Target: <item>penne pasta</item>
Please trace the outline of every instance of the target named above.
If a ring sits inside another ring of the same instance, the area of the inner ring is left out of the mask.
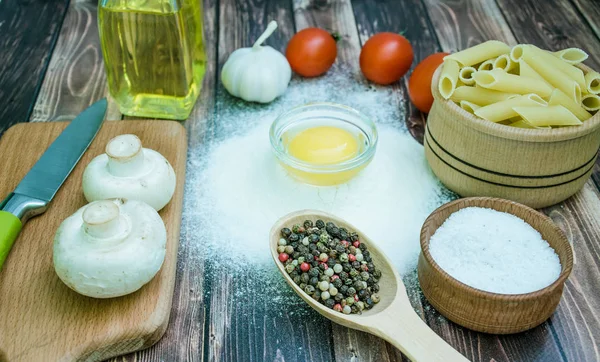
[[[463,100],[459,102],[460,106],[460,107],[470,113],[474,113],[477,109],[481,108],[480,106],[468,101]]]
[[[513,46],[509,54],[510,57],[513,62],[519,62],[523,54],[525,49],[528,45],[526,44],[520,44]]]
[[[584,121],[592,117],[592,115],[588,112],[579,104],[569,97],[563,92],[560,89],[556,88],[552,93],[549,99],[549,105],[553,106],[556,105],[560,105],[566,108],[578,118],[579,120]]]
[[[550,95],[553,89],[543,81],[538,79],[531,78],[527,78],[507,73],[500,69],[495,69],[491,71],[480,71],[474,74],[474,77],[476,84],[484,88],[505,92],[509,92],[523,94],[535,93],[542,97],[546,97]]]
[[[588,58],[588,54],[584,51],[578,48],[568,48],[553,53],[553,55],[568,63],[572,65],[581,63]]]
[[[501,41],[494,40],[490,40],[472,47],[444,57],[444,60],[451,59],[457,61],[462,66],[471,66],[483,62],[488,59],[497,57],[503,54],[506,54],[510,52],[510,47]]]
[[[440,78],[439,87],[439,91],[443,98],[446,99],[450,98],[456,88],[459,75],[459,64],[455,60],[449,59],[444,61]]]
[[[524,54],[525,56],[529,52],[538,57],[549,65],[555,68],[555,70],[559,70],[578,83],[578,84],[582,90],[585,89],[585,85],[584,74],[582,70],[570,64],[565,62],[558,58],[552,55],[552,53],[543,50],[532,45],[531,44]]]
[[[545,82],[548,86],[552,87],[553,86],[549,83],[538,73],[529,65],[528,65],[526,61],[520,58],[519,62],[520,76],[529,78],[533,78],[541,80]]]
[[[470,67],[463,67],[459,72],[459,80],[465,85],[473,85],[475,82],[474,78],[473,80],[473,75],[477,70],[473,67],[468,66]]]
[[[576,103],[580,103],[581,99],[581,89],[578,83],[564,73],[559,71],[554,67],[536,55],[535,57],[531,52],[525,51],[522,56],[521,59],[525,60],[529,65],[549,83],[554,87],[561,89],[566,94],[573,99]]]
[[[582,123],[577,117],[566,108],[560,105],[554,105],[556,106],[541,107],[519,106],[513,107],[513,110],[526,121],[534,126],[540,127],[547,126],[564,126],[581,125]]]
[[[512,70],[516,67],[518,63],[511,60],[509,54],[503,54],[498,57],[494,60],[493,67],[494,69],[498,68],[503,70],[506,72],[508,72]]]
[[[478,105],[485,106],[494,103],[506,100],[515,95],[514,93],[508,93],[500,92],[483,88],[479,88],[467,86],[461,86],[456,89],[451,98],[454,102],[467,101]]]
[[[514,107],[546,107],[548,103],[536,94],[529,94],[512,98],[482,107],[475,110],[475,115],[487,120],[494,122],[499,122],[519,115],[514,109]]]
[[[534,129],[547,129],[552,128],[548,126],[544,127],[538,127],[531,124],[526,121],[520,117],[517,117],[520,119],[516,121],[509,124],[510,126],[519,128]]]
[[[585,110],[590,111],[596,111],[600,110],[600,96],[595,94],[586,94],[582,99],[582,106]]]
[[[485,70],[492,70],[494,67],[494,63],[495,59],[490,59],[483,62],[479,65],[477,69],[478,71]]]
[[[588,93],[596,94],[600,94],[600,73],[593,71],[586,73],[584,79],[585,79],[586,89]]]

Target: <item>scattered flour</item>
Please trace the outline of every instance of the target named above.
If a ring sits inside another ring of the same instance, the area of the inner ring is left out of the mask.
[[[520,218],[510,214],[486,208],[468,207],[453,213],[436,231],[430,240],[430,253],[441,268],[460,281],[473,287],[490,292],[508,294],[518,294],[532,292],[543,288],[553,283],[558,277],[561,271],[561,265],[557,254],[542,237],[540,233]]]
[[[336,68],[320,79],[294,79],[285,95],[270,105],[249,104],[223,94],[209,129],[215,141],[190,150],[186,198],[191,198],[193,207],[188,207],[188,217],[194,218],[193,228],[204,235],[197,247],[202,248],[209,260],[221,261],[229,266],[263,268],[273,266],[268,246],[270,229],[277,219],[290,212],[306,208],[319,209],[338,215],[358,227],[383,249],[403,275],[415,269],[419,250],[419,234],[422,223],[432,210],[452,197],[433,176],[426,163],[422,147],[405,130],[402,107],[399,96],[386,87],[374,87],[356,80],[348,70]],[[378,149],[372,162],[359,176],[348,183],[337,187],[318,187],[302,184],[292,179],[277,162],[270,149],[268,129],[274,119],[285,110],[313,101],[330,101],[345,104],[360,110],[376,122],[379,134]]]

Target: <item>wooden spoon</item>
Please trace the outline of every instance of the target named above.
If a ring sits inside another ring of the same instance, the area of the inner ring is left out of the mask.
[[[327,213],[315,210],[302,210],[286,215],[276,222],[270,233],[270,247],[273,258],[284,278],[297,294],[322,315],[332,321],[347,327],[370,333],[384,339],[400,350],[413,361],[469,361],[454,349],[425,324],[423,320],[414,312],[409,300],[402,280],[390,261],[376,245],[366,235],[350,224],[335,216]],[[284,269],[284,265],[278,260],[277,246],[280,238],[280,230],[285,227],[290,227],[294,224],[302,224],[306,220],[314,221],[321,219],[326,222],[331,221],[340,227],[344,227],[359,234],[362,242],[367,245],[374,263],[382,271],[382,276],[379,282],[381,301],[369,310],[365,309],[361,315],[353,314],[346,315],[328,308],[316,301],[295,284]]]

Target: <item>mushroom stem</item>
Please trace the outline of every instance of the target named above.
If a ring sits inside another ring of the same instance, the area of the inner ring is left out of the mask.
[[[258,49],[262,44],[277,28],[277,22],[273,20],[268,24],[268,25],[266,29],[256,41],[253,46],[252,48],[254,49]]]
[[[82,216],[84,229],[87,234],[97,239],[107,239],[119,234],[122,232],[121,220],[119,207],[113,201],[107,200],[103,200],[101,201],[93,202],[85,209]]]
[[[108,170],[112,175],[122,177],[137,175],[143,169],[144,163],[144,155],[142,151],[142,144],[140,140],[137,136],[130,134],[123,135],[120,135],[110,140],[106,147],[106,153],[109,157],[108,164]]]

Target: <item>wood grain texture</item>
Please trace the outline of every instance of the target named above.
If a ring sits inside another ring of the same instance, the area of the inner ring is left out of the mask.
[[[580,13],[586,20],[588,25],[592,28],[596,35],[596,36],[600,38],[600,24],[598,20],[600,17],[600,5],[597,1],[593,0],[572,0],[576,7]]]
[[[33,108],[30,120],[34,122],[41,121],[54,121],[69,120],[75,117],[92,103],[108,94],[103,61],[98,32],[97,14],[98,0],[73,0],[69,5],[63,24],[37,99]],[[107,120],[121,120],[121,115],[116,104],[108,96],[109,104],[106,115]]]
[[[330,336],[330,324],[291,295],[283,295],[285,302],[267,303],[269,290],[255,287],[264,283],[264,277],[272,281],[274,270],[257,268],[232,274],[227,266],[213,260],[205,260],[205,294],[207,305],[207,320],[205,338],[205,359],[229,361],[258,361],[269,360],[292,361],[328,361],[332,359],[332,352]],[[219,80],[220,70],[230,53],[240,47],[249,47],[263,31],[270,20],[278,21],[278,29],[265,43],[276,49],[284,51],[288,40],[294,32],[291,3],[247,0],[243,1],[220,0],[218,14],[218,66],[215,70],[217,82],[216,102],[212,121],[205,134],[206,142],[222,139],[231,132],[220,119],[221,110],[226,110],[238,101],[225,92]],[[277,293],[281,293],[281,288],[285,288],[283,280],[274,279],[278,282]],[[283,312],[284,308],[299,309],[294,313]],[[284,289],[285,293],[294,294]],[[241,298],[231,298],[236,295]]]
[[[294,16],[297,30],[309,27],[320,27],[341,35],[341,39],[337,43],[338,56],[335,63],[341,67],[350,69],[353,76],[357,81],[366,82],[359,68],[359,59],[361,44],[358,31],[354,17],[352,3],[348,0],[307,1],[293,0]],[[356,331],[334,323],[332,327],[335,358],[343,360],[348,357],[360,354],[374,361],[381,359],[393,359],[395,355],[390,355],[389,350],[396,350],[380,338],[367,337],[364,332]],[[346,340],[356,340],[361,342],[355,351],[349,350]],[[399,94],[398,99],[399,108],[403,98]],[[357,352],[359,346],[360,352]]]
[[[148,127],[150,121],[134,122],[113,122],[105,123],[81,160],[65,182],[44,214],[30,220],[24,227],[7,259],[0,276],[0,304],[4,307],[0,311],[0,349],[9,361],[74,360],[82,359],[96,361],[151,346],[160,339],[166,329],[170,313],[175,277],[185,174],[186,150],[185,130],[178,123],[158,121]],[[81,177],[86,166],[92,158],[102,153],[109,139],[124,132],[136,134],[145,146],[163,154],[174,167],[177,178],[176,191],[170,203],[160,211],[167,230],[167,249],[164,263],[158,275],[139,291],[123,297],[107,299],[94,299],[77,294],[59,280],[52,264],[52,246],[54,234],[61,222],[87,203],[81,190]],[[0,194],[8,194],[16,185],[68,123],[22,123],[8,130],[0,141],[0,153],[6,156],[3,166],[6,171],[0,181]]]
[[[203,248],[196,246],[203,241],[197,234],[199,220],[194,212],[198,207],[195,198],[189,196],[198,185],[193,183],[188,179],[185,183],[184,200],[176,279],[171,316],[167,330],[162,339],[151,348],[113,359],[112,362],[123,361],[186,361],[193,362],[206,360],[207,347],[210,336],[206,327],[208,323],[208,308],[205,295],[206,256]],[[216,89],[217,43],[219,21],[217,15],[218,2],[214,0],[203,1],[204,20],[203,37],[207,57],[206,70],[200,95],[190,116],[184,123],[188,136],[188,151],[190,155],[200,152],[205,143],[210,142],[214,134],[215,125],[214,108],[216,100],[215,93]],[[188,167],[196,166],[188,162]]]
[[[69,0],[31,0],[27,1],[11,0],[1,0],[0,5],[0,68],[0,99],[2,103],[0,110],[0,134],[14,123],[27,121],[35,100],[62,22],[68,5]]]
[[[354,0],[352,3],[361,42],[363,44],[374,34],[384,31],[399,33],[403,34],[410,42],[413,48],[414,56],[412,70],[422,60],[429,55],[440,51],[440,47],[426,11],[421,1],[417,0],[409,0],[400,2],[389,0],[375,0],[375,8],[372,1]],[[398,89],[397,94],[402,97],[400,103],[404,110],[405,122],[410,133],[421,143],[423,142],[424,128],[427,115],[422,113],[413,105],[408,96],[408,82],[411,72],[409,72],[398,84],[394,84],[394,89]]]

